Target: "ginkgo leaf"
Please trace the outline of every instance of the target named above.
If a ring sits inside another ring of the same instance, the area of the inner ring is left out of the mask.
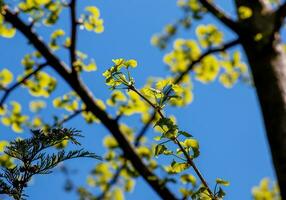
[[[84,9],[89,12],[94,16],[92,17],[98,18],[100,16],[100,12],[98,8],[94,6],[89,6]]]
[[[5,68],[1,70],[0,73],[0,87],[3,86],[1,87],[5,87],[13,81],[13,76],[12,72],[11,72],[7,69]]]
[[[250,8],[246,6],[239,6],[238,10],[238,14],[241,19],[243,19],[243,20],[251,17],[253,13],[251,9],[252,8]]]
[[[0,152],[2,153],[3,152],[5,148],[9,143],[8,141],[3,140],[1,141],[0,142]]]
[[[124,198],[125,200],[124,195],[121,189],[117,187],[113,190],[113,199],[118,200],[124,200]]]
[[[191,183],[192,185],[196,185],[196,180],[195,176],[194,176],[191,174],[184,174],[182,175],[181,175],[180,179],[183,184]]]
[[[216,183],[220,185],[228,186],[231,184],[229,182],[220,178],[217,178],[216,181]]]
[[[84,70],[88,72],[92,71],[96,71],[97,70],[97,66],[95,62],[96,61],[91,61],[88,65],[84,65],[83,68]]]

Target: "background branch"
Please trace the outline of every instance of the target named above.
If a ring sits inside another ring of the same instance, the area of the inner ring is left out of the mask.
[[[185,75],[189,73],[194,67],[194,66],[200,62],[207,56],[214,53],[222,52],[240,43],[240,40],[238,39],[234,39],[236,40],[233,40],[224,44],[220,47],[214,48],[212,48],[208,50],[202,54],[201,54],[199,58],[194,61],[192,61],[190,65],[189,65],[187,69],[178,76],[175,79],[174,84],[177,84],[181,82]]]
[[[104,198],[109,190],[113,187],[112,186],[116,184],[120,176],[119,176],[121,172],[126,166],[126,162],[124,162],[124,164],[120,167],[119,167],[115,173],[107,186],[107,188],[102,192],[103,193],[99,195],[94,199],[100,200],[104,199]],[[146,125],[151,123],[152,122],[148,122],[144,127],[146,127],[146,129],[143,128],[135,139],[135,147],[138,147],[140,144],[140,140],[144,135],[148,128]],[[156,112],[154,112],[154,119],[156,115]],[[152,119],[153,121],[153,118],[149,118]]]
[[[156,113],[155,110],[152,114],[152,115],[147,122],[140,131],[137,136],[135,140],[135,146],[138,146],[142,137],[144,137],[145,133],[146,134],[149,127],[155,118],[156,117]]]
[[[125,168],[125,162],[122,166],[117,169],[114,175],[107,185],[107,186],[102,193],[95,198],[97,200],[101,200],[105,199],[105,197],[110,189],[112,188],[112,186],[116,184],[120,176],[121,171]]]
[[[65,123],[71,120],[76,117],[84,111],[86,110],[84,109],[79,109],[81,110],[76,110],[75,112],[70,115],[69,115],[61,120],[62,121],[56,122],[52,125],[53,127],[57,126],[61,126]]]
[[[195,65],[202,61],[205,57],[213,53],[216,53],[224,51],[240,43],[240,39],[236,39],[226,43],[220,47],[210,49],[205,52],[196,60],[191,63],[185,71],[178,75],[175,79],[174,84],[178,84],[181,82],[185,75],[186,75],[193,69]],[[148,121],[143,127],[139,133],[137,138],[135,141],[135,145],[138,145],[140,141],[141,138],[146,134],[148,129],[155,118],[156,116],[156,111],[154,111]],[[170,90],[166,92],[168,93],[167,94],[171,91]]]
[[[239,32],[239,28],[237,23],[230,18],[227,14],[215,5],[214,4],[212,1],[208,0],[199,0],[200,3],[211,13],[219,20],[225,25],[231,29],[236,32]]]
[[[70,52],[70,64],[72,68],[72,73],[76,76],[77,76],[77,72],[74,66],[73,65],[76,60],[76,53],[77,35],[77,26],[78,24],[76,16],[76,0],[71,0],[69,7],[70,7],[71,23],[71,42],[69,50]]]
[[[279,6],[277,10],[275,12],[276,17],[275,28],[274,32],[279,31],[279,30],[283,24],[284,21],[286,17],[286,2],[283,3],[283,4]]]
[[[285,18],[286,16],[286,2],[285,2],[279,7],[278,11],[280,14],[281,18]]]
[[[9,88],[4,90],[5,92],[2,98],[1,99],[0,103],[0,107],[3,107],[3,105],[5,101],[8,97],[12,91],[13,91],[26,81],[34,75],[41,70],[46,66],[49,64],[46,63],[42,63],[44,64],[40,64],[37,69],[36,69],[22,78],[21,79],[21,80],[15,83],[10,87]]]

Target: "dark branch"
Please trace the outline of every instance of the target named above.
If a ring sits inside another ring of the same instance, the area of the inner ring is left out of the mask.
[[[274,32],[279,31],[279,30],[283,24],[284,21],[286,17],[286,2],[283,3],[283,4],[279,6],[277,10],[275,11],[276,21],[275,28]]]
[[[284,4],[281,4],[277,11],[278,11],[278,12],[280,15],[280,17],[285,18],[286,18],[286,2],[282,3]]]
[[[137,154],[134,149],[125,136],[120,130],[118,125],[115,120],[110,118],[106,112],[99,107],[97,105],[93,97],[86,87],[85,87],[80,79],[76,79],[73,75],[72,77],[71,74],[65,65],[56,57],[36,34],[30,30],[28,26],[15,14],[13,13],[6,7],[4,10],[5,12],[4,17],[6,21],[11,23],[16,29],[20,31],[43,56],[47,61],[47,62],[68,84],[78,95],[86,106],[89,111],[97,117],[110,132],[114,137],[117,141],[124,153],[124,156],[131,162],[134,167],[140,174],[149,184],[157,193],[162,199],[166,199],[175,200],[176,198],[172,193],[166,186],[161,184],[160,179],[151,171],[148,168]]]
[[[212,1],[208,0],[199,0],[200,3],[211,13],[219,20],[225,25],[231,29],[236,32],[239,32],[239,28],[237,23],[234,21],[219,8],[215,5],[214,4]]]
[[[45,63],[44,64],[40,64],[37,69],[36,69],[22,78],[21,80],[15,83],[10,87],[7,89],[5,89],[5,92],[2,98],[1,99],[0,103],[0,107],[3,107],[3,105],[6,99],[7,99],[11,92],[17,88],[26,81],[34,75],[41,70],[46,66],[49,64]]]
[[[80,109],[82,110],[76,110],[75,112],[61,120],[61,121],[54,123],[53,127],[54,126],[61,126],[65,123],[71,120],[80,114],[84,111],[86,110],[84,109]]]
[[[71,0],[70,5],[68,6],[70,6],[71,24],[71,42],[69,50],[70,50],[70,64],[72,68],[72,73],[75,75],[77,75],[77,72],[74,66],[73,65],[76,60],[76,53],[77,35],[77,24],[78,26],[76,15],[76,0]]]

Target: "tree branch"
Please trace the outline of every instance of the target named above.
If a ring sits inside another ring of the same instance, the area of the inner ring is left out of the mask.
[[[239,32],[239,28],[237,23],[234,21],[219,8],[215,5],[214,4],[212,1],[208,0],[199,0],[200,3],[211,13],[219,20],[225,25],[231,29],[236,32]]]
[[[55,126],[61,126],[65,123],[71,120],[80,114],[84,111],[86,110],[84,109],[79,109],[81,110],[76,110],[75,112],[68,116],[64,118],[60,121],[59,122],[55,122],[52,126],[54,127]]]
[[[191,63],[186,70],[179,75],[175,78],[174,84],[178,84],[181,82],[185,75],[186,75],[192,70],[194,66],[200,62],[207,56],[213,53],[221,52],[226,50],[238,44],[239,44],[240,40],[239,39],[235,39],[235,40],[229,42],[225,44],[220,47],[210,49],[205,52],[196,60]],[[156,111],[154,111],[152,115],[149,119],[148,121],[143,127],[139,133],[137,138],[135,141],[135,146],[136,144],[138,145],[140,141],[140,140],[146,133],[153,120],[154,120],[156,115]],[[169,94],[170,90],[166,92]]]
[[[215,197],[213,193],[207,183],[205,179],[201,173],[198,169],[196,165],[193,160],[194,159],[190,157],[189,154],[181,144],[179,140],[175,137],[175,139],[173,139],[173,142],[178,145],[179,149],[182,151],[187,160],[187,162],[194,170],[197,175],[208,192],[212,200],[213,199],[215,198]],[[145,101],[152,107],[154,108],[154,112],[159,114],[162,119],[166,118],[165,117],[162,113],[160,109],[159,109],[150,101],[139,92],[134,86],[130,86],[129,89],[135,92]]]
[[[275,25],[275,29],[274,32],[279,31],[279,30],[283,24],[284,21],[286,17],[286,2],[283,3],[283,4],[279,6],[277,10],[274,12],[276,17]]]
[[[282,18],[286,18],[286,2],[285,2],[278,8],[278,12]]]
[[[150,102],[148,98],[147,98],[138,91],[134,86],[130,86],[129,89],[133,91],[143,99],[152,107],[154,108],[154,110],[158,112],[161,117],[163,117],[163,115],[160,109],[161,108],[156,107],[151,101]]]
[[[15,83],[10,87],[9,88],[4,90],[5,92],[2,98],[1,99],[0,103],[0,107],[3,107],[3,105],[6,99],[7,99],[11,92],[17,88],[31,77],[41,70],[46,66],[49,64],[46,63],[42,63],[44,64],[40,64],[37,69],[36,69],[22,78],[21,80]]]
[[[78,24],[76,16],[76,0],[71,0],[70,4],[69,5],[70,9],[71,21],[71,42],[69,50],[70,52],[70,64],[72,68],[72,71],[73,75],[77,76],[77,72],[74,66],[73,67],[75,60],[76,62],[76,53],[77,35],[77,26]]]
[[[108,184],[106,189],[101,193],[103,194],[98,195],[95,199],[99,200],[104,199],[104,198],[106,195],[108,191],[111,187],[117,183],[119,176],[121,172],[126,166],[126,162],[124,162],[124,164],[119,168],[118,168],[113,177]],[[147,127],[145,131],[144,128],[141,131],[135,139],[135,144],[134,142],[135,147],[138,147],[140,144],[140,140],[144,135],[145,132],[148,128],[148,126],[147,124],[151,123],[152,121],[147,123],[146,124],[144,127]],[[154,112],[154,119],[156,115],[156,112]],[[153,118],[149,118],[151,119],[153,120]]]
[[[115,120],[110,118],[106,112],[99,107],[97,105],[94,98],[90,92],[83,84],[81,80],[71,76],[71,74],[63,62],[62,62],[52,53],[44,42],[33,32],[29,28],[20,18],[9,10],[7,6],[4,9],[5,12],[3,16],[7,22],[9,22],[27,38],[30,42],[43,56],[47,61],[47,62],[68,84],[78,95],[86,106],[88,110],[94,114],[111,133],[117,141],[124,153],[124,156],[131,162],[134,167],[151,187],[153,188],[162,199],[166,199],[175,200],[176,198],[168,188],[160,183],[160,179],[151,171],[148,168],[137,154],[123,133],[121,132],[117,123]]]
[[[187,69],[178,76],[175,79],[174,84],[177,84],[181,82],[185,75],[189,73],[194,67],[194,66],[200,62],[207,56],[211,54],[221,52],[226,50],[240,43],[240,39],[236,39],[234,40],[233,40],[224,44],[220,47],[214,48],[212,48],[208,50],[202,54],[201,54],[199,58],[194,61],[192,61],[190,65],[189,65]]]
[[[113,177],[108,184],[106,189],[101,193],[103,194],[98,195],[95,199],[99,200],[104,199],[104,198],[106,195],[108,191],[111,187],[117,183],[119,176],[121,172],[126,166],[126,162],[124,162],[124,164],[119,168],[118,168]],[[149,122],[143,127],[146,127],[146,130],[142,129],[140,133],[142,134],[138,134],[138,135],[135,139],[135,147],[138,147],[140,144],[140,140],[144,135],[145,132],[148,128],[147,124],[149,124]],[[154,112],[154,119],[156,115],[156,112]],[[153,121],[153,118],[149,118],[152,119]]]

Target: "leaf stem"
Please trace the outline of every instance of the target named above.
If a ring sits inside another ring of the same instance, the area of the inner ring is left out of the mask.
[[[205,179],[199,170],[196,165],[193,161],[193,160],[182,146],[178,140],[177,138],[174,140],[175,142],[179,147],[181,151],[182,151],[186,158],[188,162],[194,170],[198,176],[202,183],[206,188],[212,199],[215,199],[213,193],[207,183]]]
[[[164,116],[161,111],[161,108],[155,105],[148,99],[142,94],[132,85],[128,87],[130,88],[129,89],[133,91],[137,94],[144,100],[152,107],[153,107],[156,112],[159,112],[157,113],[161,116],[160,117],[164,118]]]
[[[180,149],[183,153],[186,158],[188,163],[194,170],[197,175],[208,192],[211,198],[214,199],[215,199],[214,195],[207,183],[205,179],[195,164],[193,160],[189,155],[188,153],[180,143],[177,138],[174,138],[173,140],[175,144],[177,144]],[[148,99],[142,94],[132,85],[133,86],[129,86],[130,90],[134,91],[137,94],[151,106],[155,109],[156,113],[157,111],[158,113],[162,119],[165,118],[161,111],[162,110],[155,105]]]

